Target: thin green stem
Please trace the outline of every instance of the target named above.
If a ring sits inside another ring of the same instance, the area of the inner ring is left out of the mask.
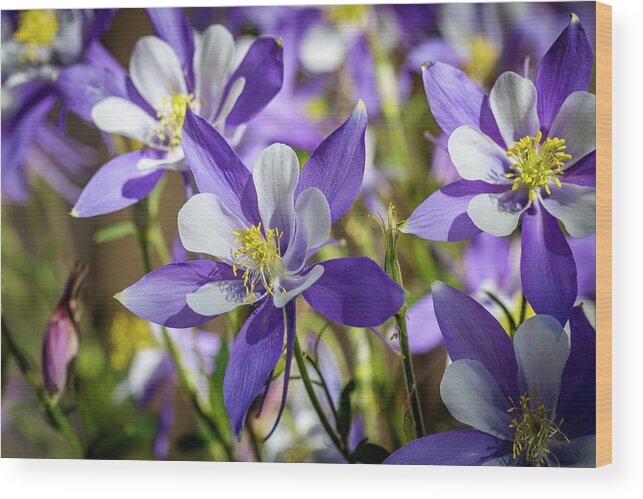
[[[43,385],[40,378],[36,373],[32,362],[16,343],[3,317],[1,323],[2,333],[2,337],[7,350],[14,358],[19,369],[37,396],[41,404],[48,422],[57,431],[64,437],[77,457],[82,458],[84,455],[84,446],[72,429],[67,417],[60,407],[51,398],[48,394]]]
[[[294,344],[294,354],[303,384],[315,411],[324,429],[337,449],[348,462],[353,462],[346,445],[342,441],[333,428],[328,419],[318,399],[313,386],[313,381],[311,380],[307,370],[306,361],[297,337],[295,337]]]
[[[519,321],[518,325],[522,324],[525,320],[526,315],[527,301],[525,296],[524,293],[521,293],[521,305],[520,312]]]
[[[510,331],[510,335],[512,338],[517,328],[515,321],[511,313],[504,303],[494,294],[488,291],[485,291],[485,294],[495,303],[500,307],[507,319]]]
[[[336,411],[332,397],[327,386],[326,382],[320,369],[315,361],[309,354],[306,359],[311,365],[319,378],[319,384],[322,388],[332,413],[335,421],[339,420],[338,419],[337,411]]]
[[[416,437],[420,438],[425,435],[425,431],[421,407],[409,344],[406,317],[407,305],[405,302],[395,316],[395,320],[398,331],[404,376]],[[399,235],[399,227],[394,206],[389,206],[388,221],[381,220],[381,225],[385,241],[385,254],[384,269],[399,286],[404,289],[403,280],[397,253],[397,247]]]
[[[263,462],[263,455],[260,441],[257,437],[251,422],[249,418],[246,422],[246,427],[251,445],[257,462]]]

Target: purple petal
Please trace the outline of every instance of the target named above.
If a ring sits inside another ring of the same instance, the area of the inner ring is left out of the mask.
[[[571,21],[541,60],[536,78],[536,86],[538,94],[537,108],[541,127],[545,130],[549,130],[561,106],[570,93],[575,91],[587,90],[591,79],[594,57],[592,46],[578,17],[573,13]]]
[[[117,74],[121,73],[126,74],[125,70],[115,57],[107,50],[101,42],[97,40],[93,40],[88,46],[85,52],[84,59],[85,62],[91,65],[107,69]]]
[[[454,362],[460,359],[467,359],[479,361],[491,374],[505,394],[509,396],[515,396],[517,392],[517,365],[510,337],[494,317],[480,304],[463,292],[438,281],[433,286],[433,296],[435,313],[446,344],[449,355]]]
[[[331,320],[354,327],[373,327],[383,323],[400,309],[404,300],[403,290],[371,259],[363,257],[341,258],[322,262],[318,264],[324,268],[324,272],[314,285],[303,293],[306,300],[314,309]]]
[[[24,91],[17,96],[19,109],[12,117],[2,117],[2,143],[4,147],[1,147],[2,193],[14,202],[23,202],[27,200],[30,190],[29,181],[25,170],[27,155],[37,135],[33,131],[40,127],[54,104],[55,98],[51,91],[51,85],[26,85]]]
[[[594,151],[583,158],[569,168],[564,171],[564,181],[573,184],[585,186],[596,187],[596,153]]]
[[[213,318],[198,314],[191,310],[187,304],[186,295],[194,292],[209,282],[221,280],[231,280],[235,278],[231,267],[223,263],[204,260],[197,260],[188,262],[169,264],[154,270],[132,285],[115,296],[122,304],[139,317],[164,326],[175,328],[185,328],[197,326]]]
[[[147,10],[147,14],[157,36],[167,42],[176,52],[183,69],[188,75],[193,81],[192,66],[194,50],[194,35],[191,27],[181,8],[151,8]]]
[[[563,326],[566,322],[577,296],[577,272],[572,252],[555,218],[535,202],[524,214],[521,247],[521,280],[525,296],[536,313],[550,315],[557,319]]]
[[[222,102],[224,102],[232,84],[240,77],[245,78],[245,85],[242,92],[226,120],[226,125],[237,126],[249,121],[267,105],[280,90],[283,82],[283,47],[281,41],[271,37],[261,37],[252,44],[243,60],[235,72],[229,79]]]
[[[126,74],[122,72],[116,72],[111,69],[90,64],[77,64],[61,71],[56,82],[56,86],[68,108],[88,123],[92,123],[91,111],[94,106],[105,98],[113,96],[127,98]]]
[[[364,103],[360,101],[354,109],[350,117],[318,146],[308,160],[301,173],[297,190],[296,197],[305,190],[312,187],[318,188],[325,196],[329,204],[333,223],[349,209],[359,192],[363,180],[365,164],[365,133],[368,119]]]
[[[570,316],[571,342],[571,352],[562,376],[562,385],[556,413],[557,418],[564,417],[569,426],[564,431],[571,438],[595,432],[596,396],[596,332],[587,319],[581,305],[573,309]]]
[[[491,284],[495,289],[499,288],[503,289],[513,269],[510,253],[510,244],[507,238],[497,237],[482,233],[475,237],[465,251],[464,260],[466,285],[469,292],[473,293],[485,285]]]
[[[136,166],[140,160],[145,158],[160,159],[164,153],[153,150],[140,150],[118,156],[102,166],[90,180],[83,190],[71,213],[74,217],[90,217],[114,212],[136,203],[151,192],[165,172],[165,169],[151,170],[141,170]]]
[[[427,352],[441,345],[444,340],[438,324],[436,315],[435,314],[432,295],[427,295],[409,307],[407,314],[407,322],[409,346],[412,354],[418,354]]]
[[[251,174],[228,143],[207,121],[193,113],[188,108],[183,128],[182,144],[187,162],[193,174],[199,191],[212,193],[224,203],[226,207],[238,215],[245,215],[246,219],[252,223],[259,221],[256,192]]]
[[[585,238],[568,238],[568,242],[573,254],[577,269],[578,298],[588,298],[593,299],[596,295],[596,235],[594,234]]]
[[[284,337],[284,317],[283,310],[273,307],[271,300],[265,300],[263,304],[252,313],[245,323],[234,342],[224,378],[224,398],[225,404],[234,434],[239,435],[242,431],[247,411],[252,403],[261,391],[264,385],[277,363],[282,353]]]
[[[415,209],[404,225],[401,231],[429,240],[453,242],[467,240],[472,238],[481,232],[474,224],[467,213],[467,209],[470,201],[479,194],[487,192],[499,192],[503,186],[493,186],[484,182],[461,180],[445,186],[434,193]]]
[[[495,437],[476,430],[456,430],[447,432],[434,434],[411,442],[398,450],[385,460],[383,464],[414,465],[441,465],[464,466],[478,466],[490,460],[511,452],[509,444]]]
[[[496,124],[490,109],[487,96],[464,72],[452,66],[438,62],[430,62],[423,67],[423,80],[425,92],[433,115],[443,131],[449,135],[457,128],[464,125],[469,125],[482,131],[500,144],[502,144]]]

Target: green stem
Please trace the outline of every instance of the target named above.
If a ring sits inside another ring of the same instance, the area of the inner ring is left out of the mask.
[[[422,413],[409,345],[406,315],[408,307],[406,301],[395,315],[395,321],[399,335],[400,347],[404,376],[416,437],[420,438],[425,435],[425,431]],[[397,246],[399,235],[399,228],[395,208],[391,204],[389,208],[387,225],[382,220],[382,228],[385,241],[385,256],[384,269],[399,286],[404,289],[403,281],[399,261],[397,257]]]
[[[318,399],[314,389],[312,380],[311,380],[307,370],[305,358],[300,346],[298,338],[295,336],[294,345],[294,354],[303,384],[315,411],[324,429],[337,449],[348,462],[352,463],[353,461],[347,448],[335,431],[329,421]]]
[[[19,347],[15,341],[6,324],[3,317],[1,324],[2,330],[2,338],[6,347],[8,352],[13,356],[19,369],[37,396],[44,410],[46,418],[50,425],[64,437],[78,458],[84,457],[84,447],[81,441],[73,431],[67,417],[58,405],[49,396],[33,367],[33,363]]]
[[[261,443],[257,437],[253,427],[249,418],[246,423],[246,427],[251,445],[257,462],[263,462],[263,456],[261,447]]]

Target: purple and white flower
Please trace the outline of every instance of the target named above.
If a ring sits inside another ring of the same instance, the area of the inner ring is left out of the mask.
[[[31,10],[2,12],[2,195],[15,203],[24,203],[29,199],[31,188],[30,173],[37,172],[64,198],[71,203],[75,202],[80,192],[79,184],[85,179],[94,160],[94,151],[65,135],[62,131],[49,122],[48,117],[61,96],[55,82],[61,70],[80,61],[94,60],[104,50],[98,39],[108,29],[114,9],[80,10]],[[58,115],[62,118],[66,108],[63,104]]]
[[[86,186],[72,212],[73,216],[86,217],[112,212],[133,204],[148,195],[167,170],[187,171],[182,143],[183,122],[188,109],[203,117],[221,132],[240,127],[265,107],[281,88],[283,76],[282,45],[280,40],[263,36],[252,43],[242,59],[238,56],[232,35],[222,25],[212,25],[202,33],[193,32],[180,9],[149,9],[148,13],[157,36],[145,36],[138,41],[131,56],[125,94],[121,91],[111,94],[106,82],[98,82],[99,98],[90,109],[91,120],[103,132],[128,138],[144,145],[143,149],[117,156],[102,167]],[[84,80],[73,81],[68,79],[68,94],[78,85],[87,86]]]
[[[327,242],[332,223],[348,210],[358,194],[362,181],[365,160],[364,141],[367,119],[364,105],[360,102],[348,120],[320,144],[301,171],[295,151],[282,144],[273,144],[262,153],[251,172],[241,161],[222,136],[206,121],[188,110],[184,126],[183,147],[200,193],[189,199],[178,215],[179,233],[184,246],[190,251],[215,257],[219,261],[199,260],[167,265],[152,272],[116,296],[135,315],[162,325],[179,328],[195,326],[243,305],[256,306],[234,342],[224,382],[224,398],[234,433],[240,434],[249,407],[261,390],[281,356],[286,332],[286,362],[283,398],[280,413],[284,407],[295,335],[295,299],[300,293],[313,308],[331,320],[354,327],[370,327],[381,324],[393,315],[403,304],[403,291],[376,263],[367,258],[341,258],[307,265],[308,258]]]
[[[595,232],[595,96],[587,92],[593,68],[593,50],[578,18],[574,14],[570,23],[541,61],[535,83],[512,72],[501,74],[488,96],[461,71],[439,62],[425,65],[423,77],[428,100],[435,118],[449,137],[449,154],[462,179],[446,186],[434,193],[415,210],[402,230],[430,240],[455,241],[470,239],[481,231],[500,237],[510,235],[522,220],[521,278],[525,295],[536,312],[551,315],[565,324],[577,295],[576,269],[572,253],[556,220],[560,220],[572,237],[585,237]]]
[[[512,339],[484,307],[465,294],[439,282],[434,288],[435,310],[452,362],[447,368],[441,383],[441,397],[450,412],[459,422],[474,428],[434,434],[414,441],[401,448],[387,459],[387,464],[415,464],[591,467],[595,465],[595,332],[586,318],[581,307],[574,308],[570,316],[570,336],[552,316],[541,315],[530,318],[519,327]]]

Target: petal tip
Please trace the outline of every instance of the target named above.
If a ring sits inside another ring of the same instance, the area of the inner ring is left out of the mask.
[[[575,24],[580,22],[580,18],[579,17],[575,12],[571,12],[570,17],[571,17],[570,22],[570,24]]]
[[[77,208],[73,208],[69,214],[71,216],[75,218],[80,218],[80,214],[79,213],[76,209]]]
[[[425,61],[421,66],[423,72],[427,70],[436,64],[436,61]]]
[[[283,38],[281,37],[277,37],[275,38],[275,42],[279,47],[283,47]]]

